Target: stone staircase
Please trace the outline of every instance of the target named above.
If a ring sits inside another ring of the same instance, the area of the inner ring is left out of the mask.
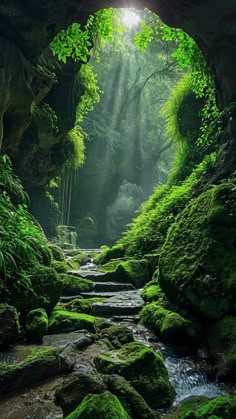
[[[75,298],[86,298],[101,297],[105,299],[103,302],[94,303],[92,306],[92,315],[106,317],[118,322],[125,321],[135,321],[140,310],[143,306],[144,302],[140,295],[140,290],[136,289],[131,283],[121,283],[117,281],[111,281],[112,277],[112,273],[98,271],[96,267],[89,266],[89,268],[85,266],[78,270],[72,270],[67,273],[76,276],[93,281],[94,285],[93,291],[89,292],[84,292],[79,295],[71,296],[70,297],[62,296],[61,302],[68,302]]]

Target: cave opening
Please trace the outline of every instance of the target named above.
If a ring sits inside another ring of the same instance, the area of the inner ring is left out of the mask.
[[[77,107],[77,113],[72,135],[77,143],[78,153],[85,154],[85,159],[78,168],[68,166],[63,168],[62,176],[51,183],[50,191],[55,197],[59,204],[60,213],[57,218],[57,225],[69,225],[75,227],[79,246],[83,248],[97,248],[103,245],[112,245],[123,233],[143,202],[148,199],[156,185],[166,183],[170,168],[173,164],[177,150],[181,145],[176,143],[166,129],[166,119],[163,111],[164,105],[168,100],[175,85],[186,73],[178,68],[172,55],[175,45],[162,39],[153,39],[154,29],[157,31],[160,24],[159,18],[147,9],[143,11],[135,9],[115,9],[113,13],[115,28],[112,40],[92,46],[88,63],[81,66],[77,80],[80,86],[80,98]],[[83,109],[89,96],[93,95],[93,103],[89,104],[89,111],[83,116]],[[143,25],[150,26],[149,33],[142,33]],[[144,49],[142,42],[148,43]]]

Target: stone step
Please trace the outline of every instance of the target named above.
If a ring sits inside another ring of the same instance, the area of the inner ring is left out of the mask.
[[[112,321],[116,323],[116,322],[121,323],[133,323],[137,324],[140,319],[141,318],[137,315],[119,315],[115,316],[112,316],[111,319]]]
[[[92,314],[98,316],[110,317],[117,316],[129,316],[138,314],[144,303],[143,299],[142,299],[138,290],[133,291],[129,291],[119,292],[115,295],[103,302],[97,303],[92,304]]]
[[[93,292],[82,292],[80,295],[84,298],[92,298],[97,297],[106,298],[110,298],[116,296],[117,292],[98,292],[91,291]],[[77,297],[72,297],[75,298]]]
[[[109,292],[118,291],[116,292],[124,291],[135,290],[134,286],[131,284],[111,282],[98,282],[94,283],[94,291],[103,292]]]
[[[78,270],[71,270],[67,272],[70,275],[72,275],[84,278],[85,279],[91,280],[95,282],[107,282],[109,281],[111,277],[110,273],[106,272],[102,272],[94,270],[80,269]]]

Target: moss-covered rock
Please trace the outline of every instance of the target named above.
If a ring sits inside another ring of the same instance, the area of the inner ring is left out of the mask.
[[[27,313],[32,310],[38,308],[43,308],[49,313],[57,303],[62,293],[62,282],[60,277],[53,268],[37,264],[33,266],[29,272],[27,271],[21,272],[20,278],[16,286],[11,286],[11,298],[14,302],[15,307],[22,313]]]
[[[124,256],[125,252],[125,248],[121,245],[118,244],[118,245],[113,246],[112,248],[106,247],[101,254],[100,254],[95,258],[95,262],[102,265],[108,262],[112,259],[122,258]]]
[[[57,388],[55,396],[57,404],[61,406],[65,415],[67,415],[77,408],[82,401],[84,397],[91,393],[98,394],[104,392],[107,388],[104,382],[103,376],[101,374],[92,372],[92,374],[90,370],[87,372],[74,372],[65,379],[61,386]]]
[[[71,332],[77,330],[86,330],[89,332],[95,333],[99,326],[99,320],[95,317],[90,315],[72,312],[66,311],[60,308],[61,307],[56,307],[52,313],[49,319],[49,324],[48,333],[51,334]]]
[[[78,418],[85,419],[91,418],[102,419],[131,419],[130,417],[121,404],[118,398],[109,392],[105,392],[101,394],[90,395],[86,396],[82,402],[76,410],[67,417],[67,419],[80,419]]]
[[[48,317],[46,311],[43,309],[36,309],[29,312],[26,319],[26,329],[27,339],[32,342],[34,341],[36,342],[40,342],[47,333],[48,327]]]
[[[17,340],[19,332],[19,325],[18,314],[16,308],[7,304],[0,304],[0,346],[7,346],[15,343]]]
[[[210,355],[217,364],[218,374],[221,378],[235,380],[236,368],[236,317],[230,316],[221,320],[210,327],[208,331],[208,346]]]
[[[90,260],[89,256],[85,253],[84,252],[81,252],[77,253],[77,254],[73,256],[73,261],[74,261],[81,266],[85,265]]]
[[[150,279],[150,275],[149,271],[148,262],[145,260],[139,260],[133,259],[123,260],[119,259],[110,262],[102,266],[101,270],[105,272],[112,272],[112,280],[119,282],[125,283],[129,283],[133,284],[136,288],[140,288],[144,286]]]
[[[172,419],[231,419],[236,417],[236,397],[225,396],[221,396],[211,400],[197,397],[189,400],[184,401],[178,409],[173,414],[167,415],[167,418]]]
[[[0,398],[9,392],[22,390],[25,387],[54,376],[61,372],[61,367],[58,354],[56,350],[50,347],[20,346],[15,348],[19,353],[19,362],[11,364],[0,363]]]
[[[76,276],[67,274],[62,274],[61,277],[63,284],[63,295],[67,296],[71,296],[80,294],[82,292],[88,292],[93,290],[94,285],[92,281]]]
[[[126,326],[122,325],[113,325],[109,327],[102,330],[101,335],[103,337],[104,337],[108,338],[111,343],[115,348],[119,348],[123,345],[134,341],[134,338],[132,330]]]
[[[64,262],[66,262],[66,259],[63,251],[60,247],[53,243],[49,243],[49,249],[51,250],[52,256],[55,261]]]
[[[178,217],[170,229],[165,243],[161,252],[159,264],[160,272],[159,279],[160,285],[170,300],[179,305],[185,305],[198,314],[209,319],[220,319],[226,314],[236,310],[235,304],[236,290],[236,266],[235,247],[236,225],[236,192],[235,181],[229,181],[213,187],[192,200]]]
[[[165,295],[156,280],[152,280],[152,281],[146,284],[141,293],[141,296],[145,302],[152,302],[159,301],[157,302],[161,305],[165,305],[167,301]]]
[[[52,262],[52,266],[56,271],[59,274],[67,273],[69,269],[68,265],[67,265],[66,261],[61,261],[53,260]]]
[[[95,363],[98,370],[106,374],[118,374],[127,379],[142,396],[149,405],[153,408],[167,407],[171,405],[175,397],[175,391],[172,385],[170,384],[167,371],[163,361],[160,355],[154,353],[151,349],[140,343],[134,342],[124,345],[118,350],[113,350],[108,353],[102,353],[95,359]]]
[[[80,313],[91,314],[92,306],[94,303],[101,302],[105,300],[105,298],[99,297],[95,297],[93,298],[84,299],[80,298],[76,298],[71,301],[68,303],[64,304],[64,308],[69,311]]]
[[[156,419],[160,418],[160,414],[158,412],[154,412],[148,405],[143,398],[134,388],[129,382],[122,377],[114,374],[115,375],[108,376],[107,381],[108,389],[119,398],[131,418],[140,419]]]
[[[189,344],[196,344],[201,338],[201,328],[191,321],[183,317],[179,314],[175,312],[166,309],[162,307],[157,303],[152,303],[145,306],[142,310],[140,314],[142,323],[149,327],[151,327],[154,331],[162,340],[166,342],[180,344],[184,345]]]

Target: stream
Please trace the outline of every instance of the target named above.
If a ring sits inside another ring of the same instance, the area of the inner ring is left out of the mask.
[[[209,398],[213,398],[220,395],[226,394],[226,387],[221,383],[214,381],[210,381],[204,368],[207,369],[207,362],[203,359],[205,355],[199,352],[196,357],[182,356],[175,354],[172,348],[156,341],[156,336],[145,327],[140,325],[135,325],[134,330],[134,334],[135,340],[148,346],[157,352],[161,352],[164,358],[167,369],[169,374],[170,380],[173,384],[176,390],[176,396],[175,405],[178,405],[182,401],[187,398],[195,396],[204,396]]]

